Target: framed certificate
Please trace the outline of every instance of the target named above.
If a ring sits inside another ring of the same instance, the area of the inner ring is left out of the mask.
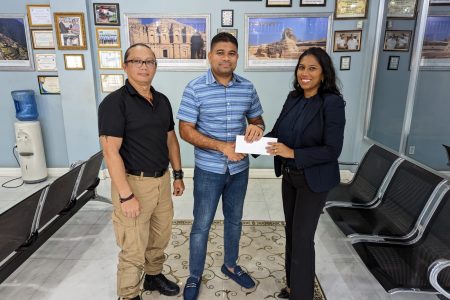
[[[39,86],[40,94],[60,94],[59,77],[54,75],[50,76],[39,75],[37,78],[38,78],[38,82]]]
[[[266,0],[266,7],[292,7],[292,0]]]
[[[32,29],[31,32],[33,49],[55,49],[55,46],[53,38],[53,32],[52,30]]]
[[[98,50],[99,66],[100,69],[122,69],[122,51],[120,50]]]
[[[124,85],[124,76],[121,74],[102,74],[100,75],[101,81],[101,89],[103,93],[109,93],[114,91],[118,89]]]
[[[366,18],[367,14],[368,6],[368,0],[336,0],[335,5],[335,19],[362,19]]]
[[[346,70],[350,70],[351,64],[351,56],[341,56],[340,59],[340,70],[344,71]]]
[[[221,13],[221,26],[224,27],[233,27],[234,19],[234,10],[222,10]]]
[[[326,0],[300,0],[300,6],[326,6]]]
[[[64,58],[65,68],[67,70],[83,70],[85,69],[84,62],[84,55],[82,54],[64,54]]]
[[[31,27],[51,27],[52,25],[51,16],[50,5],[38,4],[40,5],[27,5],[27,14],[30,28]]]
[[[389,18],[399,18],[412,19],[415,17],[417,2],[417,0],[397,0],[395,1],[388,1],[387,16]]]
[[[39,71],[49,71],[47,72],[57,71],[56,58],[56,54],[50,53],[46,54],[42,53],[38,53],[36,54],[35,55],[35,60],[36,70]]]
[[[389,59],[387,69],[390,70],[398,70],[399,64],[400,56],[389,56]]]

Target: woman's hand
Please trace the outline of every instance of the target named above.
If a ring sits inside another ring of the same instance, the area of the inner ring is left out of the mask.
[[[294,158],[294,150],[288,147],[282,143],[269,142],[268,145],[270,145],[266,147],[267,153],[269,153],[271,155],[277,155],[286,158]]]

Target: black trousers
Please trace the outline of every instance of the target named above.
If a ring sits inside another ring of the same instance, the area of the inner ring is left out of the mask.
[[[286,235],[286,249],[285,262],[287,285],[291,290],[289,300],[313,300],[314,294],[315,262],[314,238],[319,218],[325,203],[327,192],[321,193],[316,193],[310,190],[305,180],[304,175],[299,173],[293,174],[284,172],[282,180],[282,193],[283,203],[286,225],[285,229]]]

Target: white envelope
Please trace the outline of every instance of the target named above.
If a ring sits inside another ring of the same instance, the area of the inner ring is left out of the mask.
[[[262,137],[259,141],[251,143],[247,143],[244,139],[244,135],[237,135],[236,138],[236,143],[235,152],[238,153],[258,154],[263,155],[270,155],[265,148],[267,147],[269,142],[277,142],[277,138]]]

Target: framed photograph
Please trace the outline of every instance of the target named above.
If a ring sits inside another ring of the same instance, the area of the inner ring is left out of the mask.
[[[83,70],[85,69],[84,60],[84,55],[82,54],[64,54],[64,59],[65,69],[68,70]]]
[[[227,32],[231,34],[237,39],[238,37],[238,29],[224,28],[218,28],[217,31],[217,33],[223,32]]]
[[[55,46],[53,38],[53,31],[51,30],[36,29],[32,29],[31,32],[33,49],[55,49]]]
[[[409,51],[412,34],[412,31],[408,30],[386,30],[385,33],[383,50],[386,51],[402,51],[407,52]]]
[[[326,6],[326,0],[300,0],[300,6]]]
[[[122,69],[122,51],[120,50],[98,50],[99,66],[100,69]]]
[[[42,4],[39,4],[35,5],[27,5],[27,13],[29,25],[31,27],[52,27],[52,19],[51,14],[50,5]]]
[[[450,5],[450,0],[430,0],[429,3],[431,5]]]
[[[120,26],[120,17],[119,4],[117,3],[93,3],[94,16],[95,20],[95,25],[112,26]]]
[[[430,14],[427,18],[421,56],[420,66],[424,69],[442,69],[446,70],[450,69],[450,13],[445,14],[435,15]]]
[[[390,18],[394,18],[411,19],[415,18],[416,9],[417,5],[417,0],[397,0],[395,1],[388,1],[387,13],[387,17]]]
[[[388,64],[387,69],[388,70],[398,70],[399,66],[399,64],[400,56],[389,56]]]
[[[96,36],[98,48],[120,48],[121,44],[120,41],[120,28],[102,27],[96,27]]]
[[[9,14],[8,15],[0,14],[0,44],[2,45],[0,48],[0,70],[33,70],[34,68],[33,62],[27,22],[25,15]]]
[[[114,91],[118,89],[124,85],[124,75],[120,74],[102,74],[100,75],[101,81],[101,89],[103,93],[109,93]]]
[[[340,59],[340,70],[344,71],[346,70],[350,70],[351,66],[351,56],[341,56]]]
[[[361,41],[362,31],[360,30],[354,30],[350,31],[335,31],[334,34],[334,42],[333,51],[336,52],[343,52],[360,51],[361,49]]]
[[[234,21],[234,10],[222,10],[221,13],[221,26],[224,27],[233,27]]]
[[[60,50],[83,50],[87,49],[87,46],[85,30],[84,15],[83,13],[54,13],[54,21],[56,29],[56,33],[58,48]]]
[[[138,43],[143,43],[151,47],[155,54],[158,61],[158,70],[165,70],[182,71],[191,70],[206,70],[208,66],[207,54],[209,50],[210,40],[210,15],[155,15],[147,14],[141,15],[133,14],[125,15],[128,46]],[[140,32],[146,32],[145,36]]]
[[[362,19],[366,18],[367,14],[368,6],[368,0],[336,0],[335,5],[335,19]]]
[[[245,15],[245,69],[257,71],[270,69],[278,71],[281,70],[292,71],[296,65],[299,56],[307,49],[311,47],[320,47],[329,52],[331,44],[329,37],[331,30],[331,14],[326,13],[312,15],[290,14],[251,14]]]
[[[58,76],[54,75],[41,75],[37,76],[40,94],[60,94],[60,89],[59,80]]]
[[[56,54],[52,53],[45,53],[47,54],[41,53],[36,53],[35,56],[35,60],[36,70],[39,71],[52,72],[57,71],[56,56]]]
[[[266,7],[292,7],[292,0],[266,0]]]

